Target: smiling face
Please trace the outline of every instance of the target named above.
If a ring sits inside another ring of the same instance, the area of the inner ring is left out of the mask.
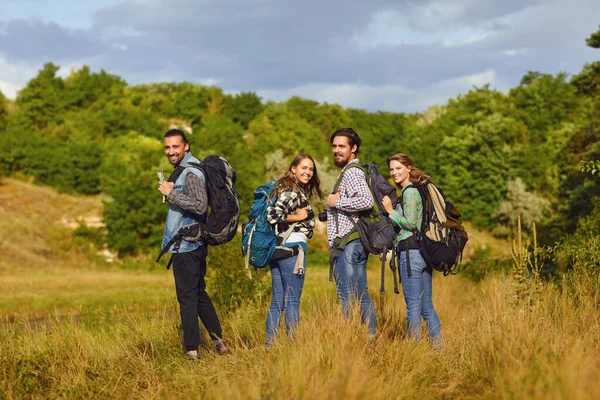
[[[356,157],[354,153],[357,149],[357,145],[350,146],[349,138],[345,136],[337,136],[333,139],[332,146],[332,150],[334,158],[334,163],[336,167],[341,168],[345,167],[350,161]]]
[[[297,181],[303,184],[307,184],[313,176],[314,172],[314,163],[308,158],[303,158],[298,165],[291,167],[291,171]]]
[[[189,144],[184,142],[182,136],[177,135],[175,136],[169,136],[164,139],[164,148],[165,154],[169,160],[170,163],[175,166],[182,160],[189,150]]]
[[[390,171],[391,176],[394,182],[401,187],[403,187],[410,182],[410,175],[411,167],[406,166],[397,160],[391,160],[389,165]]]

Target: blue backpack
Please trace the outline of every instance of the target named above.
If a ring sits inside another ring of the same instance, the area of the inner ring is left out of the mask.
[[[268,266],[272,260],[287,258],[298,254],[300,250],[298,245],[290,247],[283,246],[287,239],[292,232],[296,223],[291,224],[285,232],[278,232],[275,226],[270,224],[267,219],[267,208],[276,202],[276,195],[272,192],[279,181],[273,180],[258,187],[254,192],[254,198],[249,215],[249,221],[242,224],[242,252],[245,257],[245,266],[251,278],[251,274],[249,268],[249,264],[257,268],[264,268]]]
[[[276,247],[276,232],[275,227],[268,222],[266,215],[267,208],[274,203],[276,199],[272,192],[278,181],[274,180],[258,187],[254,192],[254,198],[249,215],[249,221],[242,224],[242,251],[246,260],[246,269],[249,263],[257,268],[263,268],[268,266],[275,251]]]

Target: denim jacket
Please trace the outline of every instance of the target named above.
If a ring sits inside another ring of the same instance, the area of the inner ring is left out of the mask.
[[[169,202],[169,209],[167,213],[165,226],[162,243],[163,248],[177,233],[181,227],[198,222],[202,217],[196,214],[188,212],[177,206]],[[205,178],[203,172],[196,168],[191,167],[184,170],[174,183],[173,191],[184,192],[186,176],[191,173],[197,175],[205,185]],[[201,240],[193,242],[182,240],[180,246],[178,253],[182,253],[194,251],[204,243]],[[201,162],[190,154],[191,152],[188,152],[181,161],[179,166],[186,166],[189,162],[198,163]],[[173,245],[167,252],[173,253]]]

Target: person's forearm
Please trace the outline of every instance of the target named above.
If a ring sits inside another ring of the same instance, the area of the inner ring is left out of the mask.
[[[352,171],[348,171],[344,181],[345,188],[347,188],[342,196],[335,201],[335,208],[348,212],[357,212],[371,209],[374,204],[373,197],[366,181],[363,173],[355,168],[353,168]]]
[[[402,228],[410,231],[414,230],[417,226],[416,222],[411,221],[403,214],[401,209],[397,209],[389,213],[389,217],[393,224]]]
[[[336,202],[336,208],[343,211],[350,212],[355,212],[372,209],[373,205],[373,198],[369,195],[361,196],[345,198],[339,198]]]
[[[187,173],[184,193],[173,190],[168,194],[167,199],[169,202],[186,211],[195,214],[202,215],[206,213],[208,206],[208,201],[206,189],[200,178],[192,173]]]
[[[291,223],[300,221],[301,219],[297,216],[299,215],[293,214],[288,214],[285,220],[287,222],[291,222]]]

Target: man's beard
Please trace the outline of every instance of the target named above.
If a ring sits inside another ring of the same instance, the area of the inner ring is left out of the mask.
[[[334,154],[334,165],[339,168],[341,168],[345,167],[349,160],[350,159],[346,158],[337,159]]]

